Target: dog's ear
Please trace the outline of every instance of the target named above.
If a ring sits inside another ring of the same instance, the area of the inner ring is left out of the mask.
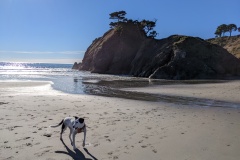
[[[75,116],[74,115],[75,119],[76,120],[80,117]]]
[[[84,122],[84,119],[83,118],[79,118],[79,122],[82,123]]]

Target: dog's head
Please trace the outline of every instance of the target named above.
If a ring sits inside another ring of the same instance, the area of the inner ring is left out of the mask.
[[[83,128],[85,124],[84,121],[84,119],[82,118],[77,118],[79,119],[75,119],[75,123],[73,127],[74,128]]]

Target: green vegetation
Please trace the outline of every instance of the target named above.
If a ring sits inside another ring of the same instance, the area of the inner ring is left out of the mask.
[[[156,25],[157,20],[152,21],[143,19],[142,21],[128,19],[125,17],[127,13],[125,12],[127,11],[118,11],[108,14],[110,15],[110,19],[115,20],[112,22],[110,22],[110,28],[116,29],[117,31],[121,31],[122,29],[122,28],[121,24],[126,23],[132,23],[139,26],[139,28],[143,30],[145,32],[146,36],[151,38],[155,38],[158,34],[154,29],[154,28]],[[238,30],[240,33],[240,26],[239,28],[234,24],[222,24],[218,26],[214,34],[217,36],[215,37],[221,37],[225,36],[225,33],[228,32],[230,37],[232,36],[232,32]]]
[[[228,27],[228,29],[230,33],[230,38],[231,36],[232,31],[236,31],[237,30],[237,26],[234,24],[229,24]]]
[[[109,20],[110,19],[116,20],[114,22],[110,22],[110,28],[118,29],[116,30],[118,31],[123,28],[119,26],[123,23],[132,23],[139,26],[139,28],[143,30],[145,32],[146,36],[151,38],[155,38],[158,34],[155,30],[153,30],[156,25],[157,20],[152,21],[148,20],[145,20],[145,19],[139,22],[138,20],[134,20],[125,18],[125,15],[128,14],[124,11],[117,11],[119,12],[114,12],[109,14],[110,16]]]
[[[230,33],[230,37],[231,37],[232,31],[236,31],[237,30],[237,26],[235,24],[231,24],[227,25],[225,24],[221,24],[223,25],[218,26],[214,34],[217,36],[215,37],[220,37],[224,36],[225,33],[228,32]],[[238,28],[239,32],[240,30],[239,31],[240,28]]]
[[[116,19],[119,21],[117,22],[124,21],[125,21],[126,17],[125,19],[126,12],[124,11],[120,11],[118,12],[114,12],[110,14],[110,19]]]

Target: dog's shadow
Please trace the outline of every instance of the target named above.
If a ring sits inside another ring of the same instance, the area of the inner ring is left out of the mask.
[[[93,159],[86,158],[82,152],[78,149],[75,150],[75,152],[68,148],[68,146],[63,142],[65,141],[61,140],[63,144],[67,150],[68,151],[55,151],[55,153],[65,154],[70,156],[73,158],[71,159],[78,160],[91,160]],[[97,158],[96,158],[92,155],[90,154],[86,148],[84,148],[84,149],[88,155],[89,155],[94,159],[92,160],[97,160]]]

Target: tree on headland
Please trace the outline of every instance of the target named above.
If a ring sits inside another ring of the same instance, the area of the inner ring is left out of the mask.
[[[110,22],[109,26],[110,24],[110,28],[115,28],[116,27],[118,23],[116,22]]]
[[[156,25],[156,21],[158,20],[153,21],[145,20],[145,19],[141,21],[141,24],[147,35],[149,31],[153,30],[153,29]]]
[[[117,11],[119,12],[115,12],[108,14],[110,15],[110,19],[114,19],[118,21],[118,22],[123,21],[127,20],[126,19],[125,17],[126,13],[125,11]]]
[[[114,28],[121,22],[126,22],[127,20],[125,17],[126,14],[128,14],[124,11],[117,11],[119,12],[114,12],[109,14],[110,16],[109,20],[110,19],[117,20],[117,22],[110,22],[110,28]]]
[[[227,25],[227,26],[229,34],[230,32],[230,38],[231,36],[232,31],[236,31],[237,30],[237,26],[234,24],[231,24]]]
[[[153,38],[154,38],[159,34],[157,32],[153,30],[153,31],[150,32],[148,36],[148,37]]]
[[[224,33],[227,32],[227,28],[228,29],[226,24],[221,24],[223,25],[219,25],[216,30],[215,33],[216,36],[220,37],[224,36]]]
[[[214,34],[217,36],[215,37],[220,37],[224,36],[225,33],[228,32],[230,33],[230,38],[232,34],[232,31],[236,31],[238,29],[236,25],[235,24],[231,24],[225,25],[227,24],[223,24],[219,26],[218,26]]]
[[[145,19],[139,22],[138,20],[134,20],[125,18],[125,15],[128,14],[124,11],[118,11],[109,14],[110,18],[108,19],[112,19],[116,21],[112,22],[110,22],[110,28],[113,28],[119,31],[119,30],[123,29],[122,28],[120,24],[129,23],[131,23],[138,26],[145,32],[146,36],[151,37],[149,38],[154,38],[156,37],[158,33],[152,29],[156,26],[156,22],[157,20],[152,21],[148,20],[145,20]]]
[[[148,37],[155,38],[157,36],[157,32],[152,29],[156,26],[156,22],[157,20],[152,21],[148,20],[145,20],[145,19],[140,22],[142,28],[145,32]]]
[[[223,24],[219,26],[217,30],[221,31],[222,36],[225,36],[225,34],[228,30],[228,26],[225,24]]]
[[[220,29],[217,29],[214,34],[217,36],[215,37],[221,37],[222,33]]]

